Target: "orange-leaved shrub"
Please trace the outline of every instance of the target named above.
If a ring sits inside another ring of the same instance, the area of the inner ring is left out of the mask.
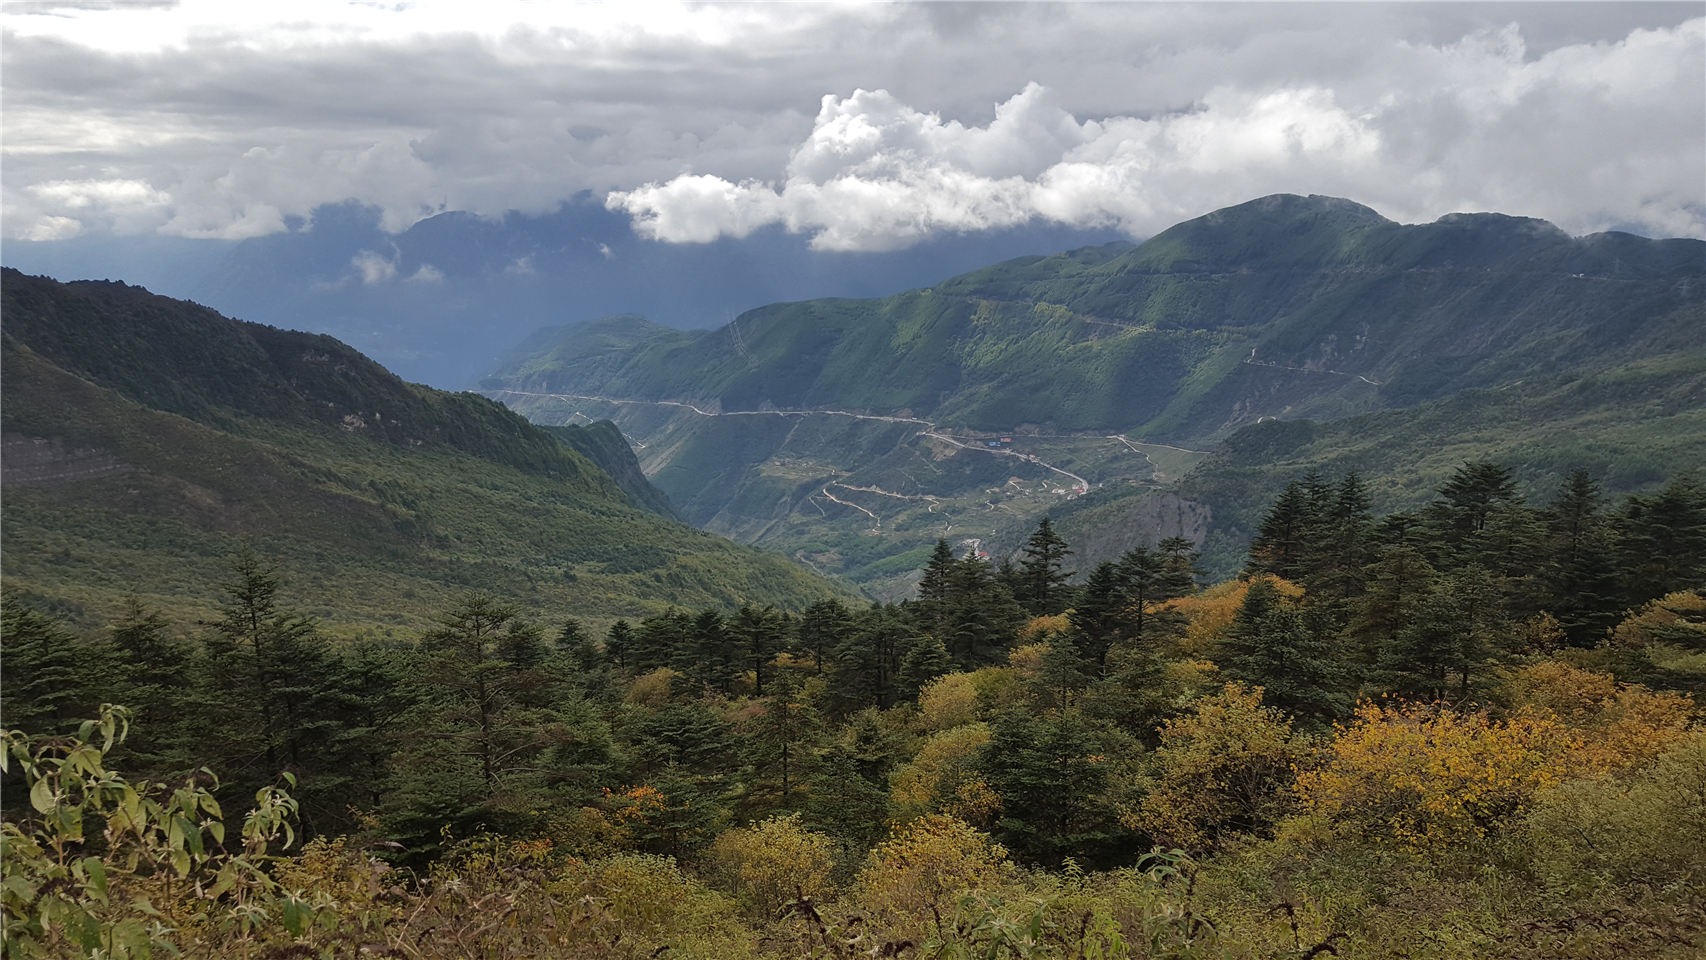
[[[1696,707],[1689,695],[1668,691],[1656,692],[1637,684],[1619,684],[1611,674],[1590,672],[1559,661],[1543,661],[1515,670],[1504,684],[1512,708],[1548,711],[1577,732],[1582,740],[1577,766],[1586,772],[1611,770],[1650,761],[1687,732]]]

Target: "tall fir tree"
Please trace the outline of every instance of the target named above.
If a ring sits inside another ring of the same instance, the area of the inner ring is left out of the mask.
[[[1250,574],[1272,574],[1291,581],[1299,580],[1304,572],[1311,533],[1316,524],[1315,508],[1303,484],[1294,480],[1287,485],[1259,524],[1249,550],[1247,569]]]
[[[938,635],[957,666],[972,669],[1001,662],[1010,650],[1018,629],[1027,619],[1025,612],[995,578],[988,562],[975,556],[968,556],[956,562],[950,574],[947,607]]]
[[[1466,701],[1472,695],[1490,661],[1497,657],[1508,624],[1502,615],[1497,588],[1487,571],[1473,566],[1454,573],[1416,604],[1410,621],[1400,629],[1385,650],[1379,666],[1386,689],[1422,699]]]
[[[203,644],[200,716],[205,720],[222,719],[222,735],[203,739],[203,748],[217,752],[208,759],[230,771],[242,771],[232,785],[246,792],[289,769],[302,778],[315,745],[332,732],[324,702],[336,667],[331,647],[312,619],[283,606],[278,595],[281,582],[274,566],[244,541],[231,558],[231,578],[223,585],[224,603]],[[311,776],[305,778],[304,791],[311,788]]]
[[[1108,652],[1121,637],[1128,598],[1117,566],[1111,562],[1105,561],[1098,564],[1088,577],[1075,605],[1068,615],[1073,631],[1070,641],[1077,646],[1079,654],[1096,675],[1105,675],[1108,667]]]
[[[636,641],[632,625],[625,619],[617,619],[608,629],[604,645],[604,654],[608,661],[620,670],[627,670],[632,667],[636,648]]]
[[[750,670],[754,679],[754,693],[764,697],[766,683],[775,672],[774,661],[788,646],[792,624],[790,619],[772,606],[760,608],[745,604],[728,623],[729,640],[738,648],[743,667]]]
[[[1542,569],[1545,608],[1557,619],[1570,645],[1590,648],[1602,638],[1620,615],[1616,530],[1603,508],[1606,500],[1599,483],[1584,470],[1575,470],[1566,479],[1546,511],[1547,539],[1546,562]]]
[[[1336,720],[1348,716],[1354,703],[1355,679],[1346,666],[1338,643],[1336,623],[1324,604],[1312,604],[1301,609],[1284,599],[1267,578],[1252,580],[1246,598],[1227,631],[1221,670],[1230,679],[1266,689],[1265,703],[1287,711],[1316,729],[1323,729]]]
[[[789,809],[803,779],[809,773],[813,754],[811,745],[820,725],[818,711],[803,686],[790,673],[783,673],[771,686],[771,694],[764,701],[763,712],[753,723],[749,741],[756,767],[777,785],[776,803],[785,809]]]
[[[837,648],[829,672],[827,708],[831,713],[844,716],[869,707],[887,709],[897,702],[897,682],[903,659],[918,637],[917,628],[905,609],[894,606],[879,605],[857,617],[852,629]]]
[[[1067,542],[1054,532],[1050,517],[1044,516],[1022,549],[1022,558],[1018,565],[1024,592],[1014,598],[1033,616],[1050,616],[1059,614],[1066,609],[1069,593],[1067,585],[1074,573],[1065,569],[1065,559],[1073,553]]]
[[[1706,589],[1706,486],[1687,474],[1674,478],[1654,495],[1630,495],[1620,518],[1626,601],[1633,605],[1675,592]]]
[[[96,660],[97,652],[76,639],[59,621],[30,607],[10,592],[0,594],[0,694],[7,728],[35,735],[53,735],[75,730],[78,723],[99,707],[101,666]]]
[[[797,648],[805,656],[811,659],[815,672],[820,674],[824,671],[826,662],[832,661],[836,650],[850,635],[854,627],[853,615],[839,599],[830,598],[816,601],[802,615],[797,632]]]

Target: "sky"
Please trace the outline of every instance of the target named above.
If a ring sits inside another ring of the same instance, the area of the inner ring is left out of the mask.
[[[1450,212],[1489,211],[1548,219],[1576,235],[1616,228],[1648,236],[1706,237],[1706,3],[953,4],[294,3],[6,3],[0,7],[0,262],[64,278],[115,277],[264,322],[334,333],[412,378],[456,388],[536,327],[632,310],[678,326],[705,326],[774,299],[890,293],[1010,256],[1152,235],[1174,223],[1274,192],[1347,196],[1401,222],[1428,222]]]

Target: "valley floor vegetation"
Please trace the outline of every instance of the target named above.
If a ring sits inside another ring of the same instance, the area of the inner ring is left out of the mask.
[[[1467,463],[1420,512],[1373,517],[1358,477],[1301,479],[1270,506],[1239,579],[1201,586],[1190,541],[1172,539],[1082,572],[1046,519],[1014,561],[995,566],[937,545],[914,600],[860,610],[830,599],[804,609],[674,610],[591,637],[579,622],[528,623],[504,600],[472,593],[437,614],[437,627],[411,642],[331,642],[291,607],[278,570],[244,545],[234,551],[220,616],[183,638],[140,602],[98,634],[81,637],[13,595],[4,598],[5,811],[3,900],[6,956],[152,957],[1698,957],[1706,943],[1706,739],[1695,700],[1706,686],[1706,490],[1688,476],[1614,505],[1578,473],[1542,508],[1524,503],[1501,466]]]

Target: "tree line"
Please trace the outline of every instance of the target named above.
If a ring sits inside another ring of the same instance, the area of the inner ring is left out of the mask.
[[[794,811],[846,845],[873,844],[907,801],[895,776],[920,778],[921,746],[937,733],[915,719],[963,700],[987,723],[959,743],[937,743],[941,768],[914,797],[919,810],[954,810],[1036,863],[1116,863],[1154,841],[1121,813],[1141,792],[1136,766],[1162,743],[1162,728],[1227,680],[1253,688],[1306,732],[1326,732],[1370,696],[1477,704],[1503,662],[1599,646],[1629,611],[1706,579],[1706,494],[1690,476],[1613,506],[1589,476],[1574,473],[1546,506],[1527,506],[1504,466],[1465,464],[1423,511],[1374,517],[1361,477],[1304,477],[1286,488],[1260,524],[1241,580],[1204,589],[1191,542],[1176,537],[1080,572],[1047,517],[1013,558],[996,565],[938,544],[912,601],[857,609],[830,599],[793,612],[765,607],[667,611],[639,622],[617,621],[598,639],[578,619],[525,623],[513,605],[473,592],[438,614],[436,628],[412,642],[334,643],[284,601],[278,570],[246,546],[234,553],[220,614],[187,640],[135,601],[98,639],[80,638],[12,596],[3,601],[7,726],[33,733],[63,732],[106,702],[131,705],[139,722],[123,749],[126,765],[158,780],[213,766],[229,794],[242,797],[292,771],[303,830],[312,837],[378,829],[424,862],[450,837],[548,832],[588,809],[636,826],[646,849],[686,855],[736,821]],[[1701,677],[1682,664],[1629,655],[1607,661],[1621,680],[1697,693]],[[652,794],[663,799],[643,817],[617,812]]]

